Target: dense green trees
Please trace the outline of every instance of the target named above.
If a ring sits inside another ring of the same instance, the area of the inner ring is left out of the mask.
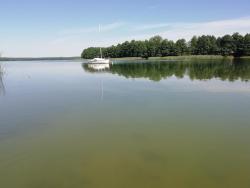
[[[243,48],[243,55],[245,55],[249,56],[250,54],[250,34],[246,34],[248,35],[245,35],[244,39]]]
[[[188,50],[187,44],[185,39],[179,39],[181,40],[177,40],[175,44],[175,51],[174,55],[184,55],[189,53],[189,48]]]
[[[197,38],[195,37],[192,38],[191,43],[191,48],[193,56],[194,55],[218,55],[219,53],[219,48],[217,42],[218,42],[216,38],[213,36],[207,36],[203,35],[203,36]]]
[[[171,56],[192,55],[220,55],[227,56],[232,55],[236,57],[245,56],[250,55],[250,33],[243,36],[238,33],[234,33],[233,35],[224,35],[226,36],[216,38],[215,36],[208,35],[198,36],[200,37],[195,36],[188,42],[184,39],[180,39],[175,42],[170,40],[164,39],[160,36],[156,36],[144,41],[137,41],[133,40],[129,42],[129,40],[121,44],[114,46],[103,48],[103,52],[105,57],[115,58],[124,57],[141,57],[145,58],[152,57]],[[100,56],[99,48],[92,47],[84,50],[81,55],[82,58],[89,59]]]
[[[81,57],[85,58],[86,59],[91,59],[97,56],[97,53],[99,56],[100,52],[99,48],[91,47],[86,49],[85,49],[81,55]],[[111,55],[110,57],[112,57]]]

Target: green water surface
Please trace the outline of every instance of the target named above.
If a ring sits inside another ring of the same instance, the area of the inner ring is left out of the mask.
[[[191,62],[116,62],[104,70],[96,70],[89,68],[85,62],[50,61],[24,62],[1,62],[0,67],[0,188],[168,188],[250,188],[250,81],[250,60],[231,62],[196,61]]]

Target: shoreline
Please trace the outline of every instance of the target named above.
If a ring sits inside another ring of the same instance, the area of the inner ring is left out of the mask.
[[[1,57],[0,59],[0,63],[2,61],[57,61],[72,60],[81,60],[81,58],[79,57],[20,57],[22,58],[16,57]]]
[[[111,58],[111,60],[147,60],[151,61],[164,60],[183,60],[181,61],[190,60],[221,60],[226,59],[224,60],[241,59],[250,59],[250,56],[246,56],[238,57],[230,56],[212,55],[188,55],[184,56],[174,56],[156,57],[150,57],[147,59],[139,57],[133,57],[115,58]]]
[[[188,55],[184,56],[175,56],[155,57],[150,57],[147,59],[140,57],[131,57],[113,58],[109,58],[114,61],[117,60],[136,61],[142,60],[149,61],[160,61],[164,60],[175,61],[179,61],[198,60],[223,60],[242,59],[250,59],[250,56],[235,57],[231,56],[211,55]],[[82,60],[86,60],[88,59],[83,59],[79,57],[43,57],[33,58],[35,57],[27,58],[20,58],[16,57],[14,58],[6,57],[2,57],[1,59],[0,57],[0,62],[7,61],[65,61],[69,60],[68,61],[72,60],[73,61],[77,60],[78,61]]]

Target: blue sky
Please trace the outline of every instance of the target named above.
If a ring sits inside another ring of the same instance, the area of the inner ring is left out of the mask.
[[[250,32],[250,2],[246,0],[230,1],[232,0],[212,0],[208,1],[196,0],[176,0],[172,1],[166,0],[107,0],[103,1],[91,0],[17,0],[0,0],[0,50],[4,56],[21,57],[60,56],[76,56],[80,54],[83,48],[91,46],[106,46],[127,40],[135,39],[142,40],[158,34],[166,38],[174,40],[181,38],[190,39],[192,35],[211,34],[218,36],[228,33],[230,34],[237,31],[243,34]],[[102,31],[100,35],[98,32],[98,25],[102,24]]]

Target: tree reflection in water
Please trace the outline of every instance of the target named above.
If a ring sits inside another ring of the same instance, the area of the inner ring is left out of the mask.
[[[118,62],[111,65],[109,69],[105,69],[101,71],[102,72],[108,72],[129,78],[146,78],[155,81],[159,81],[174,76],[178,78],[182,78],[187,75],[191,80],[209,80],[215,78],[223,80],[234,81],[236,80],[247,81],[250,79],[250,60],[236,59],[232,61],[217,61],[213,60],[205,61],[193,61],[171,62],[124,62]],[[93,72],[100,72],[93,69],[89,68],[87,64],[83,64],[84,71]]]

